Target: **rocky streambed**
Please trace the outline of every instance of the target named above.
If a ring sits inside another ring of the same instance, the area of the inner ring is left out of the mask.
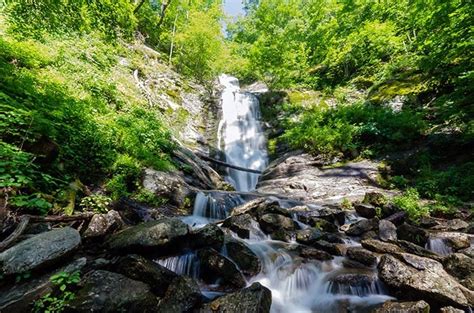
[[[66,312],[436,312],[469,312],[474,303],[473,229],[469,214],[461,212],[451,219],[423,218],[416,224],[409,221],[404,213],[389,200],[392,193],[379,187],[375,182],[377,164],[367,161],[356,162],[337,167],[327,167],[315,158],[300,152],[292,152],[267,165],[262,132],[259,127],[258,102],[249,94],[241,93],[235,81],[227,76],[223,82],[228,91],[222,95],[228,106],[221,121],[218,142],[225,148],[226,162],[256,170],[265,170],[261,176],[252,172],[226,171],[225,180],[207,164],[189,150],[183,149],[177,152],[177,159],[191,169],[193,173],[144,171],[142,185],[157,195],[170,199],[169,204],[158,207],[149,207],[127,199],[119,200],[108,213],[94,215],[78,221],[62,221],[46,220],[30,224],[16,242],[0,253],[0,312],[31,312],[33,302],[54,289],[49,277],[58,273],[81,272],[81,282],[73,289],[75,296],[63,306]],[[185,208],[189,198],[194,204],[189,211]],[[238,191],[227,191],[231,183]]]

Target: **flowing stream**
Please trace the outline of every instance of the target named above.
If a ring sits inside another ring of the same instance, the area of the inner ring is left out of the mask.
[[[370,271],[367,280],[355,280],[348,283],[330,279],[340,275],[357,275],[358,269],[346,269],[343,264],[344,258],[339,256],[330,261],[307,260],[293,254],[289,248],[290,243],[272,240],[260,230],[257,222],[248,239],[244,240],[233,234],[234,238],[243,242],[258,256],[262,264],[262,271],[254,277],[246,277],[248,284],[259,282],[272,291],[272,312],[292,313],[297,312],[332,312],[349,310],[353,312],[365,312],[374,305],[390,299],[385,293],[383,287],[377,278],[375,269]],[[221,75],[219,79],[224,89],[221,96],[222,116],[218,129],[218,147],[224,152],[227,163],[255,170],[264,170],[268,163],[265,138],[260,120],[259,101],[253,94],[241,91],[238,80],[232,76]],[[185,222],[194,227],[201,227],[210,221],[222,219],[228,216],[233,208],[245,202],[241,197],[226,195],[215,193],[199,193],[195,199],[193,215],[185,218]],[[186,274],[199,279],[199,261],[194,253],[190,253],[162,260],[158,263],[180,274]],[[255,189],[258,181],[258,174],[228,168],[226,180],[234,186],[237,191],[250,191]],[[225,244],[221,253],[226,255]]]

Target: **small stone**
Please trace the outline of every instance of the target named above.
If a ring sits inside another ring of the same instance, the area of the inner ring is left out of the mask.
[[[354,208],[358,215],[365,218],[370,219],[376,216],[376,210],[374,206],[370,204],[360,203],[356,203],[355,205],[354,203]]]

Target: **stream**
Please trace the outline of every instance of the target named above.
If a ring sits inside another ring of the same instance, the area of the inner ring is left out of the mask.
[[[272,291],[272,312],[290,313],[297,312],[332,312],[339,311],[343,308],[355,312],[366,312],[375,305],[393,298],[386,294],[384,287],[378,279],[376,269],[371,269],[369,275],[373,279],[365,281],[356,281],[352,284],[342,283],[331,279],[338,275],[357,274],[360,269],[348,268],[344,266],[345,257],[337,257],[329,261],[321,261],[302,258],[292,252],[291,245],[297,245],[294,240],[289,243],[272,239],[262,231],[256,222],[248,239],[242,239],[230,230],[225,231],[234,238],[245,243],[260,259],[262,266],[260,273],[252,277],[245,277],[248,285],[257,281]],[[250,93],[241,91],[238,80],[232,76],[221,75],[219,81],[224,88],[221,96],[222,114],[218,129],[218,144],[225,157],[225,162],[241,167],[263,171],[268,164],[268,158],[266,148],[266,140],[260,119],[259,103],[257,97]],[[234,195],[223,195],[215,192],[206,194],[201,192],[196,197],[193,214],[182,219],[193,228],[202,227],[208,223],[225,218],[230,215],[233,208],[246,202],[244,198]],[[193,251],[183,255],[160,260],[160,264],[177,273],[191,276],[199,280],[199,259]],[[238,191],[253,191],[258,183],[259,174],[232,169],[228,169],[225,179]],[[204,294],[211,298],[220,294],[212,286],[201,286]],[[226,255],[225,244],[220,253]],[[357,241],[351,241],[351,245],[358,245]],[[309,226],[299,223],[301,228]]]

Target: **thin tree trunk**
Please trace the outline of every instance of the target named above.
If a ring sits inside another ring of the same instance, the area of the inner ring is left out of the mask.
[[[178,19],[178,15],[177,13],[173,24],[172,40],[170,49],[169,60],[169,65],[171,65],[172,61],[172,57],[174,46],[174,41],[176,29],[177,17]]]

